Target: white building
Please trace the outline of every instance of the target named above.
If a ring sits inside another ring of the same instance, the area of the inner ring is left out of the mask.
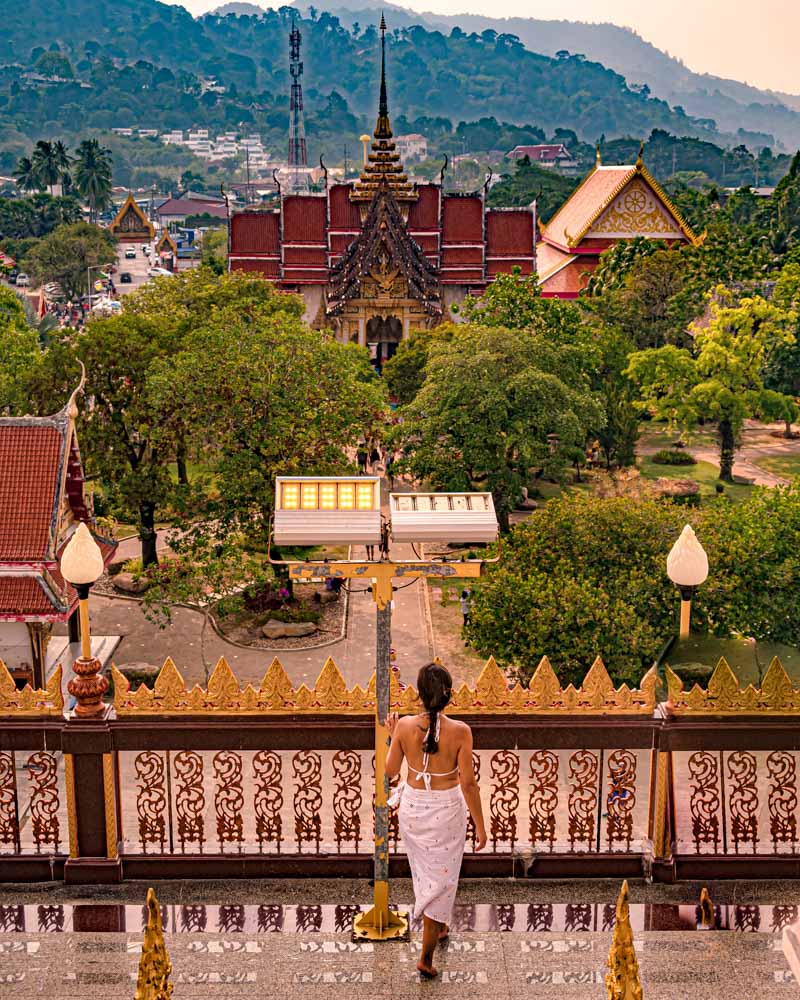
[[[428,152],[427,138],[420,134],[412,134],[394,137],[394,140],[397,151],[403,160],[418,159],[423,159],[427,158]]]

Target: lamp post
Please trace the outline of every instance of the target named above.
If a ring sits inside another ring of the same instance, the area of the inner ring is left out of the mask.
[[[691,526],[686,524],[667,557],[667,573],[671,581],[678,587],[681,597],[680,623],[679,634],[680,639],[688,638],[690,631],[691,602],[696,589],[707,579],[709,567],[706,553],[696,536]]]
[[[408,937],[408,916],[389,909],[389,782],[385,770],[389,738],[387,723],[390,708],[391,646],[391,610],[395,579],[480,577],[485,560],[426,561],[422,559],[393,562],[389,557],[389,535],[396,541],[490,542],[496,540],[498,527],[491,494],[390,494],[390,521],[381,523],[380,482],[377,477],[295,477],[277,477],[274,544],[351,544],[380,545],[381,556],[378,561],[354,561],[288,562],[290,580],[299,582],[322,578],[336,580],[354,579],[369,580],[376,611],[374,894],[372,908],[354,919],[354,935],[358,940],[396,940]]]
[[[362,148],[363,166],[366,167],[368,162],[368,146],[371,140],[370,136],[366,134],[360,135],[360,141],[362,144]]]
[[[74,586],[78,594],[81,641],[81,656],[73,662],[73,672],[76,676],[70,679],[67,686],[69,693],[76,698],[75,715],[85,718],[99,717],[105,714],[101,696],[108,690],[108,680],[100,674],[101,662],[92,656],[88,601],[90,588],[102,574],[104,570],[103,555],[86,524],[81,521],[61,556],[60,567],[63,578]]]

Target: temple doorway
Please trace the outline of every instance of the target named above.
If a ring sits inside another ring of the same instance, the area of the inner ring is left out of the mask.
[[[392,315],[384,317],[375,316],[367,322],[366,331],[366,340],[371,362],[375,369],[380,373],[385,362],[394,355],[403,336],[403,326],[401,321],[398,317]]]

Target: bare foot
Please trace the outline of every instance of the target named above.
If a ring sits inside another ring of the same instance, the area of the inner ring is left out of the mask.
[[[432,979],[438,977],[438,972],[430,962],[426,962],[422,958],[417,964],[417,969],[421,976],[426,979]]]
[[[439,935],[439,943],[443,942],[449,938],[450,931],[449,927],[446,923],[442,928]]]

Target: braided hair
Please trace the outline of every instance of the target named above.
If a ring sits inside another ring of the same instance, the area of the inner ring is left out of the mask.
[[[419,672],[417,680],[417,686],[419,695],[424,707],[429,715],[429,730],[423,748],[426,753],[433,754],[438,752],[438,741],[436,737],[438,714],[443,711],[451,699],[452,691],[452,679],[450,674],[441,664],[433,662],[422,667]]]

